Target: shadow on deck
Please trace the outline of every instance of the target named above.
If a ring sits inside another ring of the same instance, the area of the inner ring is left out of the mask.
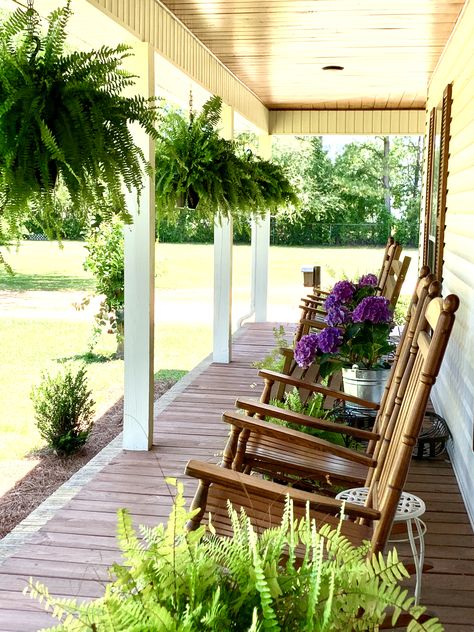
[[[233,340],[233,360],[230,365],[206,364],[194,373],[183,391],[177,394],[172,403],[159,413],[156,421],[153,451],[146,453],[120,452],[102,469],[22,547],[0,565],[0,632],[36,630],[54,623],[35,601],[22,596],[21,591],[31,576],[45,583],[53,595],[89,598],[99,596],[107,579],[107,568],[117,557],[115,530],[117,508],[128,507],[136,524],[152,525],[166,518],[170,511],[174,490],[166,484],[165,477],[178,477],[184,480],[186,498],[192,497],[197,482],[183,476],[184,465],[192,457],[217,463],[227,435],[227,425],[219,421],[222,411],[233,406],[236,396],[260,393],[261,385],[250,363],[265,356],[274,346],[271,323],[246,325]],[[451,466],[446,457],[431,461],[413,462],[407,489],[421,496],[427,504],[426,522],[428,526],[426,559],[434,568],[423,577],[422,603],[436,612],[448,631],[474,631],[474,537]]]

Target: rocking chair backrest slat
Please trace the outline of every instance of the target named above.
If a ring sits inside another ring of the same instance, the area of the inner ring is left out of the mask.
[[[381,290],[380,294],[389,300],[391,308],[395,309],[401,290],[404,281],[412,258],[406,256],[401,260],[397,259],[393,261],[385,283]]]
[[[380,510],[381,518],[376,525],[372,542],[373,552],[381,551],[389,534],[401,492],[406,480],[413,450],[419,434],[431,389],[436,380],[455,319],[455,313],[458,309],[459,299],[454,295],[450,295],[446,299],[436,298],[431,301],[437,304],[430,309],[430,323],[425,319],[420,325],[412,347],[416,359],[406,384],[403,399],[394,429],[391,441],[384,441],[387,451],[385,457],[381,459],[376,467],[369,488],[368,505]]]
[[[430,305],[434,302],[438,302],[441,286],[439,282],[435,281],[429,286],[427,293],[423,296],[424,291],[420,292],[420,297],[413,316],[407,325],[407,333],[398,363],[391,383],[387,401],[379,417],[376,429],[383,439],[376,444],[373,456],[382,464],[384,460],[393,435],[395,426],[401,413],[401,406],[410,401],[411,391],[415,388],[418,379],[417,362],[420,342],[426,334],[425,330],[430,328],[425,316]],[[368,473],[367,484],[370,484],[373,474],[372,470]],[[431,278],[430,274],[427,279]]]
[[[388,299],[391,307],[394,310],[396,306],[407,271],[411,261],[411,257],[405,257],[400,261],[401,247],[396,241],[389,248],[379,275],[377,295],[383,296]],[[324,311],[321,304],[315,307],[309,304],[305,305],[301,305],[301,310],[300,319],[295,332],[294,343],[298,342],[302,336],[308,334],[312,328],[322,329],[326,327],[324,320]]]
[[[395,422],[400,402],[403,397],[405,385],[412,369],[416,354],[416,347],[413,347],[413,341],[425,323],[425,312],[433,298],[438,297],[441,291],[441,286],[438,282],[433,280],[435,276],[428,274],[429,268],[424,268],[420,273],[418,282],[407,312],[407,320],[395,354],[394,362],[381,401],[380,410],[373,429],[390,441],[390,425]],[[380,443],[375,446],[375,456],[379,457]],[[374,449],[374,445],[369,445],[368,449],[369,453]]]
[[[394,258],[396,254],[397,250],[395,249],[400,248],[400,254],[401,252],[401,247],[397,244],[396,246],[393,236],[389,236],[386,244],[381,268],[378,275],[377,281],[377,285],[380,287],[383,281],[383,277]]]

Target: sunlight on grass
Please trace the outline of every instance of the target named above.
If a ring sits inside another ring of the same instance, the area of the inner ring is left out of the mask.
[[[38,383],[43,371],[57,372],[67,360],[76,366],[85,361],[98,412],[103,412],[123,394],[123,362],[112,358],[115,348],[114,336],[103,334],[92,357],[86,358],[92,322],[70,318],[67,309],[54,320],[34,318],[36,311],[31,309],[31,318],[0,318],[1,343],[0,348],[0,459],[20,457],[41,443],[35,428],[32,405],[29,396],[32,386]],[[212,309],[213,249],[211,245],[193,245],[156,244],[157,318],[155,332],[155,371],[166,379],[171,375],[178,378],[198,364],[212,350]],[[345,273],[352,278],[380,267],[382,248],[363,248],[355,249],[272,247],[270,251],[269,296],[269,319],[297,320],[299,299],[305,292],[302,283],[301,266],[305,264],[321,264],[324,285],[329,285]],[[0,270],[0,290],[4,290],[5,306],[15,300],[8,290],[92,291],[92,278],[81,267],[86,254],[83,243],[65,241],[63,250],[51,242],[24,242],[17,253],[13,248],[6,257],[18,275],[10,277]],[[250,246],[235,246],[234,251],[233,293],[234,321],[248,310],[250,298]],[[405,294],[416,276],[416,252],[409,251],[413,259]]]
[[[92,326],[86,322],[69,322],[54,320],[1,319],[2,345],[0,352],[2,375],[0,382],[0,459],[22,457],[27,451],[42,446],[41,439],[36,430],[32,403],[29,396],[32,387],[40,381],[42,372],[46,371],[55,374],[66,361],[76,368],[83,363]],[[202,360],[210,352],[211,334],[209,327],[180,326],[179,331],[173,324],[167,326],[161,325],[156,329],[155,344],[155,366],[157,377],[165,379],[178,379]],[[112,359],[115,343],[113,336],[104,334],[101,338],[92,359],[86,362],[88,378],[98,413],[102,413],[123,394],[123,361]]]
[[[0,266],[0,290],[14,290],[18,291],[33,290],[93,290],[94,284],[91,273],[84,270],[82,265],[87,253],[82,242],[64,242],[63,247],[58,246],[57,242],[43,242],[23,241],[19,248],[13,247],[8,250],[3,249],[5,258],[14,271],[14,276],[9,275]]]

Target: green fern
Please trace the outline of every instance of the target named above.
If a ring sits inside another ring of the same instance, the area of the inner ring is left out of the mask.
[[[176,207],[195,209],[196,215],[211,218],[217,215],[226,217],[231,216],[238,222],[251,213],[263,215],[269,210],[275,210],[280,207],[299,204],[296,195],[280,166],[260,159],[248,151],[242,152],[236,142],[224,139],[219,134],[218,128],[223,101],[217,96],[212,96],[198,113],[191,111],[189,118],[174,109],[170,109],[163,118],[156,146],[157,161],[155,187],[159,216],[168,218],[176,216]]]
[[[329,421],[335,417],[333,411],[324,408],[324,395],[316,393],[305,403],[302,402],[300,394],[296,387],[286,393],[284,401],[277,400],[273,400],[269,403],[277,407],[313,417]],[[298,430],[333,443],[347,447],[357,448],[359,444],[350,437],[337,432],[332,432],[328,430],[323,430],[290,422],[273,417],[268,417],[267,420],[271,422],[291,429]]]
[[[56,201],[58,191],[62,188],[67,191],[73,211],[78,218],[85,218],[93,208],[101,215],[95,219],[117,214],[129,222],[123,189],[141,191],[144,170],[151,172],[142,152],[135,144],[127,124],[137,122],[149,135],[156,136],[155,125],[158,118],[157,102],[153,99],[123,96],[123,90],[134,85],[134,77],[122,70],[121,65],[131,53],[127,46],[105,47],[89,52],[65,53],[66,27],[71,14],[69,1],[66,6],[55,10],[48,16],[46,33],[42,34],[34,11],[16,10],[0,27],[0,244],[21,237],[24,220],[33,218],[51,238],[60,235],[61,218]]]
[[[167,525],[141,528],[142,541],[134,531],[130,517],[123,509],[119,513],[118,537],[125,564],[112,566],[111,573],[115,580],[106,586],[104,597],[81,605],[71,599],[56,599],[51,597],[46,587],[32,580],[25,591],[40,602],[60,623],[50,630],[73,632],[150,632],[257,632],[296,630],[301,632],[375,631],[390,611],[394,627],[401,613],[408,613],[413,617],[408,629],[412,632],[441,632],[443,628],[436,618],[420,625],[418,621],[425,608],[413,605],[413,599],[398,583],[408,575],[395,552],[390,552],[385,560],[381,555],[367,559],[368,546],[354,547],[341,533],[341,525],[336,530],[326,525],[318,530],[308,514],[300,520],[294,520],[292,503],[287,499],[280,526],[257,533],[246,514],[228,507],[234,535],[221,538],[202,527],[193,532],[186,531],[186,523],[196,512],[189,513],[184,509],[183,486],[179,485],[175,503]]]
[[[281,353],[281,348],[287,348],[288,344],[286,340],[286,333],[284,328],[281,324],[279,327],[273,327],[273,335],[275,342],[275,348],[266,356],[262,360],[253,362],[252,366],[259,369],[263,369],[281,372],[284,366],[284,358]]]

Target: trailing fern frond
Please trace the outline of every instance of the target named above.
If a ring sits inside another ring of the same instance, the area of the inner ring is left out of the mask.
[[[46,33],[41,32],[34,13],[18,9],[0,25],[0,244],[21,237],[25,220],[33,218],[51,238],[59,237],[61,220],[55,198],[59,187],[67,191],[71,208],[77,217],[85,218],[92,209],[100,209],[107,214],[118,214],[125,222],[129,220],[123,188],[140,193],[144,171],[151,171],[140,148],[136,146],[128,123],[137,123],[149,134],[156,138],[155,126],[158,119],[157,100],[124,96],[124,89],[133,85],[135,78],[121,68],[122,64],[131,53],[127,46],[103,47],[95,51],[69,53],[65,51],[67,24],[71,14],[70,2],[48,15]],[[39,46],[35,55],[37,41]]]
[[[45,587],[31,581],[26,591],[58,619],[61,625],[50,629],[75,632],[236,632],[298,631],[307,632],[375,631],[389,612],[393,612],[392,621],[395,628],[400,613],[409,613],[413,620],[407,629],[413,632],[442,632],[442,625],[435,618],[421,625],[417,620],[426,609],[413,605],[413,599],[398,583],[406,574],[395,553],[390,553],[386,560],[381,556],[367,560],[367,548],[355,547],[343,539],[339,529],[318,529],[308,515],[299,521],[294,520],[292,503],[287,499],[281,525],[258,533],[245,513],[228,506],[234,534],[230,537],[216,537],[202,527],[190,533],[185,530],[191,514],[184,509],[183,486],[179,485],[174,508],[166,526],[142,527],[143,544],[134,532],[129,514],[120,510],[118,534],[126,565],[115,564],[112,568],[113,581],[107,586],[103,598],[81,605],[70,599],[53,599]]]

